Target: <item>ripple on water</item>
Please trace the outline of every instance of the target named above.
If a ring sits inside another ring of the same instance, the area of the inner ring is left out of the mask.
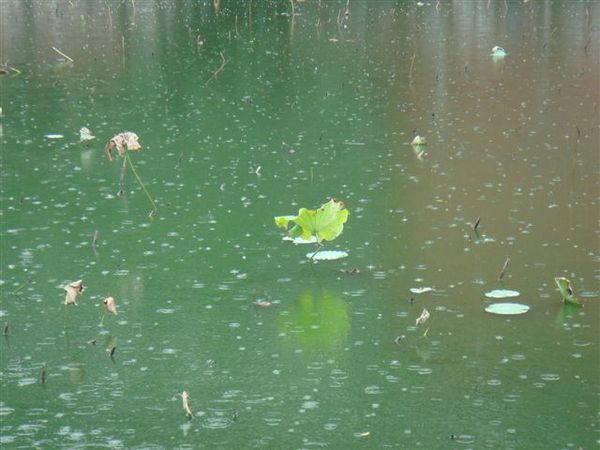
[[[204,428],[213,429],[222,429],[231,426],[232,422],[229,418],[222,416],[224,415],[215,416],[207,417],[203,425]]]
[[[12,414],[15,410],[14,409],[4,405],[4,403],[1,403],[0,406],[0,417],[5,416]]]
[[[16,440],[16,436],[14,436],[6,435],[4,431],[1,436],[0,434],[0,444],[8,444],[13,442]]]
[[[365,388],[364,391],[366,394],[373,395],[381,394],[382,392],[380,387],[376,385],[370,385]]]
[[[21,387],[35,384],[38,380],[35,378],[22,378],[17,383],[19,387]]]
[[[541,379],[545,381],[556,381],[560,380],[560,375],[551,373],[541,374]]]

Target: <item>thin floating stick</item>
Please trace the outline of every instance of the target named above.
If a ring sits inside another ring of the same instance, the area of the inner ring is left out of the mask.
[[[154,215],[155,212],[156,214],[157,209],[156,205],[154,201],[150,195],[141,179],[138,174],[133,164],[129,155],[129,154],[128,150],[125,154],[126,158],[133,173],[152,206],[152,209],[149,215],[150,217]]]
[[[416,52],[414,52],[412,57],[411,62],[409,73],[409,84],[412,84],[412,73],[414,65],[414,63],[416,56]]]
[[[9,322],[6,322],[4,326],[3,333],[4,336],[8,336],[9,332],[9,326],[10,328]]]
[[[479,226],[481,221],[481,217],[477,217],[477,218],[473,226],[473,230],[476,231]]]
[[[91,244],[94,249],[96,246],[97,241],[98,237],[98,230],[94,230],[96,231],[94,232]]]
[[[220,66],[205,83],[205,85],[206,85],[220,73],[224,68],[227,63],[227,62],[222,52],[220,52],[220,56],[222,61]]]
[[[510,258],[508,256],[505,261],[501,271],[498,276],[498,280],[501,281],[503,278],[510,262]]]
[[[55,47],[53,45],[51,48],[56,52],[71,62],[74,62],[74,60],[70,57]]]
[[[40,383],[43,384],[46,382],[46,372],[45,367],[44,365],[41,369],[40,374]]]

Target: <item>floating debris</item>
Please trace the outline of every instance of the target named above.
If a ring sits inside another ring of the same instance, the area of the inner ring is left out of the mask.
[[[510,262],[510,258],[508,257],[507,257],[500,272],[498,276],[498,280],[501,281],[503,278]]]
[[[8,336],[9,332],[9,322],[6,322],[3,329],[3,334],[4,336]]]
[[[141,150],[144,148],[138,143],[139,138],[137,134],[132,132],[124,132],[116,135],[108,141],[105,147],[105,153],[109,161],[112,161],[112,150],[116,148],[119,156],[125,156],[126,148],[127,146],[127,150]]]
[[[428,292],[433,292],[434,290],[434,288],[430,287],[421,287],[419,288],[411,288],[408,290],[412,293],[416,294],[420,294]]]
[[[108,351],[110,357],[113,358],[116,351],[116,346],[113,346],[108,349],[107,348],[107,353]]]
[[[424,323],[430,318],[430,314],[427,309],[424,308],[421,314],[416,320],[416,325],[419,325]]]
[[[64,137],[64,135],[60,134],[46,134],[44,137],[48,139],[63,139]]]
[[[340,269],[339,272],[348,275],[358,275],[360,274],[360,270],[357,268],[354,268],[350,269]]]
[[[110,296],[105,299],[104,299],[103,303],[106,311],[111,314],[116,315],[117,315],[117,310],[115,300],[112,296]]]
[[[554,280],[558,287],[561,293],[563,300],[563,302],[577,305],[581,305],[581,301],[575,297],[574,292],[571,286],[570,280],[564,277],[555,277]]]
[[[274,305],[271,302],[267,300],[257,300],[257,301],[253,303],[253,305],[259,307],[264,308],[268,308]]]
[[[477,218],[473,225],[473,230],[476,231],[479,226],[481,221],[481,217],[477,217]]]
[[[44,365],[41,369],[40,374],[40,383],[43,384],[46,382],[46,372],[45,367]]]
[[[80,135],[80,142],[83,142],[95,139],[95,136],[92,135],[90,130],[86,127],[82,127],[79,131]]]
[[[78,280],[65,285],[63,288],[65,292],[65,299],[64,304],[67,305],[74,304],[72,305],[77,305],[76,299],[82,294],[85,289],[84,285],[82,280]]]
[[[492,48],[492,52],[491,55],[495,57],[503,57],[507,55],[507,53],[505,49],[499,46],[495,46]]]
[[[523,314],[529,311],[530,307],[526,305],[517,303],[494,303],[485,308],[485,311],[493,314],[504,315],[514,315]]]
[[[426,138],[418,135],[416,135],[413,140],[412,139],[411,145],[416,146],[422,146],[427,145],[427,141]]]
[[[193,414],[191,409],[189,405],[189,398],[190,398],[189,394],[185,391],[183,391],[181,395],[182,399],[182,405],[184,410],[189,419],[193,418]]]

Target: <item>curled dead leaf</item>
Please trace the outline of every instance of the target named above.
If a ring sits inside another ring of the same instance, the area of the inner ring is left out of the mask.
[[[183,408],[186,414],[189,418],[193,418],[193,414],[189,405],[189,398],[190,398],[189,394],[185,391],[183,391],[181,395]]]
[[[72,304],[77,305],[76,299],[85,289],[84,285],[82,280],[79,280],[66,284],[63,288],[65,292],[65,300],[63,304],[68,305]]]
[[[103,300],[106,311],[114,315],[117,315],[117,309],[115,299],[111,296],[110,296]]]
[[[416,325],[418,325],[424,323],[430,318],[430,314],[427,309],[424,308],[421,314],[416,320]]]
[[[112,150],[116,148],[119,155],[124,157],[126,150],[142,150],[143,148],[139,143],[139,138],[137,134],[132,132],[124,132],[116,135],[108,141],[105,147],[105,153],[109,161],[112,161]]]

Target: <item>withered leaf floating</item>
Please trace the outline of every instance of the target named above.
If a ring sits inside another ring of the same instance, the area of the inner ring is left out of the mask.
[[[427,309],[424,308],[421,314],[416,320],[416,325],[418,325],[424,323],[430,318],[430,314]]]
[[[111,314],[116,315],[117,315],[117,309],[115,299],[111,296],[110,296],[103,300],[103,301],[106,311]]]
[[[189,398],[190,398],[189,394],[185,391],[183,391],[181,395],[183,408],[186,414],[189,418],[193,418],[193,414],[189,405]]]
[[[126,150],[141,150],[144,148],[138,143],[139,138],[137,134],[132,132],[124,132],[114,136],[114,137],[109,140],[105,147],[105,153],[108,159],[108,160],[112,162],[112,155],[111,157],[112,150],[116,148],[119,155],[124,157]]]
[[[65,299],[64,304],[67,305],[74,304],[72,305],[77,305],[76,299],[85,289],[83,284],[83,280],[79,280],[66,284],[63,288],[65,292]]]

